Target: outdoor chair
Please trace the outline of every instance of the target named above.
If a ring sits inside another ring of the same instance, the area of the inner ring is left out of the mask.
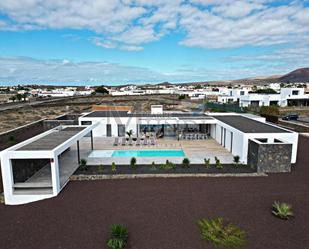
[[[148,143],[148,139],[146,137],[143,142],[143,145],[147,145]]]
[[[114,142],[113,146],[118,146],[119,140],[118,136],[117,138],[116,136]]]
[[[128,145],[129,144],[131,147],[133,145],[133,141],[132,137],[129,137]]]
[[[151,145],[155,145],[155,139],[153,137],[149,140],[151,141]]]
[[[136,146],[140,146],[140,138],[138,137],[136,141]]]

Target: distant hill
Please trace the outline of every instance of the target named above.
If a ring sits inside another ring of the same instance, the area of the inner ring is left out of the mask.
[[[286,83],[303,82],[309,82],[309,68],[302,68],[295,70],[279,78],[279,80]]]
[[[197,84],[204,85],[236,85],[240,84],[249,85],[263,85],[273,83],[294,83],[296,82],[305,83],[309,82],[309,68],[301,68],[284,75],[280,75],[264,76],[248,78],[240,79],[236,80],[216,81],[198,82],[186,83],[183,84],[187,85],[199,85]]]
[[[172,86],[173,84],[169,82],[164,82],[156,84],[158,86]]]

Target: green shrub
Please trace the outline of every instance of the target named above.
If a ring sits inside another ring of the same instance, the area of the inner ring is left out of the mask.
[[[112,172],[116,172],[117,169],[116,166],[115,162],[112,162],[111,169]]]
[[[293,216],[292,208],[291,205],[290,205],[286,203],[274,202],[273,207],[272,213],[277,217],[281,219],[285,219],[286,220]]]
[[[98,172],[99,174],[103,174],[104,170],[104,167],[101,163],[98,167]]]
[[[182,162],[182,166],[185,168],[189,168],[190,166],[190,160],[188,158],[184,158]]]
[[[82,171],[86,171],[88,169],[87,160],[85,159],[81,159],[79,163],[80,167],[80,168]]]
[[[132,157],[130,161],[130,164],[131,168],[136,169],[136,158],[134,157]]]
[[[121,249],[125,247],[124,241],[120,239],[114,238],[112,238],[108,240],[107,243],[107,247],[113,249]]]
[[[234,165],[237,167],[238,166],[240,161],[240,157],[238,155],[233,157]]]
[[[177,166],[176,165],[168,160],[166,160],[166,164],[165,165],[166,169],[173,169]]]
[[[216,156],[215,159],[215,164],[217,169],[222,169],[223,168],[221,164],[220,159],[219,160]]]
[[[200,229],[202,239],[211,242],[214,246],[218,246],[235,249],[239,248],[243,246],[245,242],[245,232],[237,226],[233,224],[229,224],[225,225],[224,224],[223,218],[219,217],[214,219],[202,219],[198,221],[198,225]]]
[[[120,249],[124,248],[127,242],[128,238],[128,231],[126,227],[120,224],[113,224],[111,227],[111,233],[110,238],[107,242],[107,244],[108,248],[115,249]]]
[[[166,163],[161,165],[160,164],[160,169],[162,169],[167,170],[176,168],[176,165],[168,160],[166,160]]]
[[[210,164],[210,158],[206,159],[205,157],[204,162],[204,164],[206,168],[209,168]]]
[[[10,137],[9,135],[8,141],[10,145],[13,145],[17,143],[15,136],[11,135]]]
[[[156,170],[156,166],[155,162],[152,162],[151,166],[151,170]]]

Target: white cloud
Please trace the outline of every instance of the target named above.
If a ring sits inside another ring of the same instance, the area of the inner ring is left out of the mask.
[[[0,57],[0,81],[3,86],[10,83],[19,84],[59,84],[59,83],[80,85],[91,84],[95,85],[102,84],[112,85],[131,83],[157,83],[166,81],[173,82],[188,82],[212,80],[234,79],[258,75],[262,73],[269,72],[270,69],[265,66],[254,67],[231,67],[220,70],[200,67],[196,68],[189,65],[181,67],[174,71],[158,72],[144,67],[130,66],[119,64],[104,62],[81,62],[77,63],[66,59],[60,60],[39,60],[23,57]]]
[[[257,10],[263,9],[265,8],[262,4],[253,2],[239,1],[232,1],[227,4],[223,4],[218,6],[213,7],[213,12],[214,12],[225,17],[240,18],[246,16],[252,12],[252,11]]]
[[[0,20],[0,30],[10,30],[14,31],[21,30],[46,29],[83,29],[93,31],[97,40],[90,39],[94,44],[106,48],[136,51],[142,50],[143,44],[157,41],[171,32],[177,32],[184,35],[180,44],[185,46],[207,48],[232,48],[246,46],[266,46],[280,44],[287,44],[303,42],[309,40],[309,8],[304,6],[304,1],[297,0],[293,1],[259,0],[172,0],[111,0],[107,1],[95,0],[76,0],[72,1],[54,0],[1,0],[0,5],[0,12],[9,18]]]

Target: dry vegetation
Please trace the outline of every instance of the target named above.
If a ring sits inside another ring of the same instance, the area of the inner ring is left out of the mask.
[[[90,110],[93,104],[112,105],[124,105],[133,106],[133,112],[150,112],[150,105],[163,104],[165,110],[190,110],[198,107],[199,103],[187,101],[179,101],[177,96],[168,96],[164,95],[162,96],[133,96],[111,97],[111,96],[80,98],[65,100],[60,102],[42,105],[40,106],[34,106],[26,105],[22,108],[0,112],[0,132],[4,132],[15,128],[44,118],[51,119],[66,113],[82,113]]]
[[[0,103],[4,103],[8,101],[10,97],[15,96],[15,94],[0,94]]]

